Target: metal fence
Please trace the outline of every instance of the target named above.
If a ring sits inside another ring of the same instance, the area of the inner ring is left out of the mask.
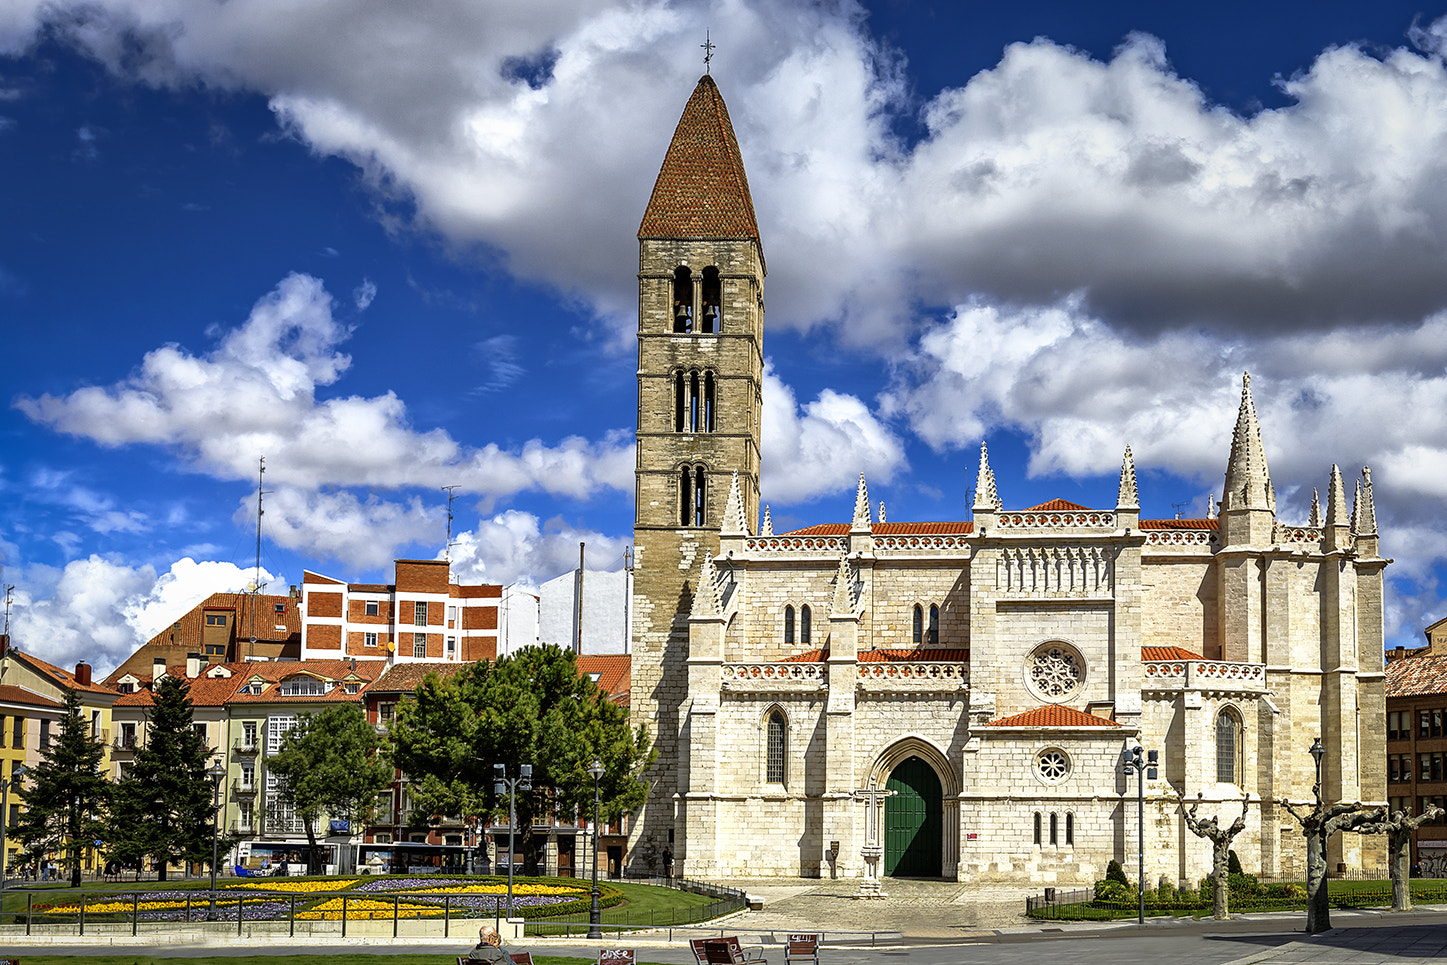
[[[712,898],[707,904],[684,909],[671,909],[665,914],[659,914],[654,910],[634,914],[628,909],[622,909],[622,921],[617,921],[618,913],[613,913],[614,921],[600,926],[604,930],[622,931],[686,926],[696,924],[743,910],[748,906],[745,892],[710,883],[678,877],[655,876],[651,878],[632,878],[632,882],[672,888]],[[528,919],[524,934],[531,936],[585,934],[590,926],[589,912],[564,916]]]

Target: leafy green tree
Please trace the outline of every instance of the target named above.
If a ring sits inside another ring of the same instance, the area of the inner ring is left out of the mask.
[[[115,786],[107,837],[113,856],[132,863],[149,856],[157,868],[158,880],[166,881],[168,863],[185,861],[210,862],[212,851],[214,789],[206,770],[210,753],[202,735],[193,728],[193,708],[187,681],[167,674],[156,688],[144,740],[135,750],[133,762]]]
[[[60,852],[72,886],[79,886],[83,855],[104,832],[102,818],[113,788],[102,771],[104,749],[99,735],[91,733],[90,723],[83,714],[77,691],[66,689],[59,733],[41,753],[38,763],[23,778],[25,806],[13,834],[35,863],[51,852]]]
[[[604,819],[612,820],[642,805],[648,786],[640,776],[654,756],[646,726],[630,727],[626,708],[615,704],[591,678],[579,673],[573,653],[554,646],[528,647],[490,663],[481,660],[444,679],[432,673],[417,688],[414,700],[403,702],[389,735],[394,763],[411,777],[410,791],[417,815],[507,816],[507,797],[494,795],[493,764],[506,764],[508,777],[517,777],[519,764],[533,765],[532,791],[518,793],[516,804],[521,843],[529,874],[537,873],[531,830],[534,817],[544,815],[550,807],[591,816],[594,782],[586,771],[596,756],[606,770],[600,786]]]
[[[309,846],[309,870],[316,874],[320,865],[315,824],[324,816],[352,821],[366,819],[379,793],[392,782],[394,770],[386,755],[380,751],[378,736],[358,704],[346,703],[330,706],[319,712],[302,716],[284,738],[279,752],[267,761],[268,770],[283,780],[279,795],[292,806],[305,825]]]

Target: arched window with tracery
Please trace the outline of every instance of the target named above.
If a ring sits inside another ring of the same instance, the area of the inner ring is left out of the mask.
[[[766,770],[765,779],[767,783],[784,784],[786,776],[786,721],[782,712],[776,709],[769,714],[766,723]]]
[[[1221,783],[1239,784],[1241,780],[1241,723],[1233,711],[1226,709],[1219,713],[1216,720],[1216,780]]]
[[[718,268],[711,266],[704,269],[701,288],[702,315],[700,329],[702,333],[710,334],[721,332],[721,285]]]
[[[673,283],[673,333],[692,333],[695,329],[693,322],[693,283],[691,270],[684,265],[675,269]]]
[[[676,372],[674,379],[674,429],[678,432],[714,432],[716,419],[716,380],[712,371],[687,370]]]
[[[921,605],[916,604],[913,609],[912,636],[912,642],[919,645],[923,639],[923,610]]]
[[[679,486],[680,524],[684,526],[702,526],[706,524],[707,474],[704,466],[685,466],[680,469]]]
[[[808,645],[811,641],[811,626],[812,618],[811,609],[807,604],[800,607],[800,622],[799,626],[800,634],[800,642]]]
[[[784,616],[783,643],[792,645],[795,641],[795,611],[793,605],[789,605],[785,607]]]

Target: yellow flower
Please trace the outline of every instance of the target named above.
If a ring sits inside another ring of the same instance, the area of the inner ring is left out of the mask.
[[[244,882],[226,885],[227,889],[242,889],[294,893],[308,893],[338,891],[345,890],[358,882],[358,878],[333,880],[313,881]]]

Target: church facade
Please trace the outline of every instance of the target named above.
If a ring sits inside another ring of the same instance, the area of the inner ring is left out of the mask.
[[[1245,806],[1247,827],[1233,844],[1246,870],[1270,877],[1304,874],[1305,846],[1279,799],[1310,801],[1316,776],[1309,746],[1322,740],[1321,782],[1327,799],[1385,803],[1382,556],[1378,552],[1370,473],[1364,469],[1351,510],[1339,470],[1329,467],[1326,502],[1301,526],[1280,519],[1248,380],[1244,383],[1218,511],[1203,519],[1142,520],[1130,448],[1125,448],[1115,506],[1090,508],[1062,501],[1008,509],[982,447],[970,520],[889,523],[872,508],[863,476],[846,520],[775,535],[759,489],[765,258],[738,145],[718,86],[705,75],[686,104],[639,230],[639,387],[631,712],[653,732],[658,750],[648,800],[633,826],[632,861],[671,847],[677,873],[693,876],[859,876],[867,872],[973,881],[1084,882],[1100,878],[1112,858],[1133,869],[1138,848],[1136,779],[1121,764],[1136,745],[1160,753],[1159,772],[1144,781],[1148,879],[1192,883],[1210,870],[1210,846],[1184,829],[1177,795],[1230,823]],[[1374,839],[1338,835],[1329,866],[1374,867],[1383,860]]]

